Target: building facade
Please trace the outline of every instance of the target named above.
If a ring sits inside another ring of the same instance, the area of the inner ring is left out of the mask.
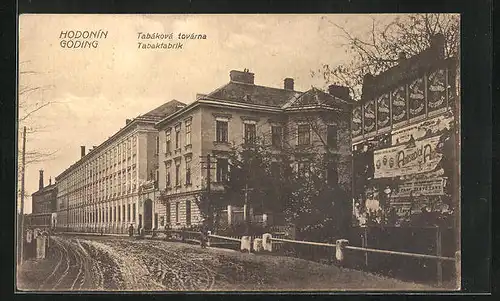
[[[32,213],[28,217],[28,224],[32,227],[39,227],[41,228],[50,227],[51,223],[53,223],[53,215],[56,211],[57,193],[58,191],[56,185],[51,183],[53,182],[49,178],[49,185],[45,186],[44,183],[43,170],[39,170],[39,190],[32,194]]]
[[[127,119],[125,126],[107,140],[98,146],[94,147],[86,154],[85,146],[81,146],[81,158],[55,178],[58,190],[56,211],[58,221],[57,228],[64,231],[81,231],[111,233],[125,233],[129,224],[134,224],[136,228],[145,222],[142,186],[152,186],[154,191],[156,186],[158,154],[157,155],[158,132],[154,127],[155,123],[164,117],[171,114],[185,105],[179,101],[173,100],[145,114],[133,119]],[[146,220],[150,223],[151,217],[146,215]]]
[[[247,71],[232,70],[230,74],[230,82],[208,94],[198,95],[196,100],[184,108],[159,121],[156,126],[159,132],[159,188],[162,198],[156,198],[155,226],[183,227],[199,223],[202,218],[196,203],[196,197],[207,188],[209,177],[211,192],[222,192],[224,188],[221,184],[228,172],[228,155],[232,147],[262,139],[278,153],[284,148],[300,149],[304,152],[323,151],[327,147],[338,158],[336,166],[332,168],[337,175],[340,186],[350,195],[352,168],[350,122],[352,106],[347,88],[332,85],[328,93],[315,88],[302,92],[294,90],[294,81],[290,78],[285,79],[283,88],[276,88],[260,86],[254,83],[254,74]],[[211,156],[212,169],[206,169],[207,155]],[[231,210],[229,206],[227,215],[231,216]]]
[[[376,217],[378,223],[401,224],[408,223],[415,214],[435,212],[451,212],[457,200],[455,194],[459,189],[455,166],[460,165],[456,158],[456,136],[458,130],[455,125],[455,116],[458,116],[456,98],[456,70],[457,60],[453,58],[444,59],[444,37],[437,35],[428,49],[413,57],[406,59],[402,53],[398,65],[376,76],[367,74],[364,79],[362,99],[353,110],[352,121],[352,139],[354,158],[354,192],[357,210],[356,214],[361,224],[367,223],[367,213],[372,212]]]

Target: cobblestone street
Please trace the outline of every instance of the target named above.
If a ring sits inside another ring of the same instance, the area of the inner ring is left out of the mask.
[[[381,277],[363,272],[326,265],[299,259],[279,256],[247,254],[229,250],[214,248],[202,249],[194,245],[153,240],[138,240],[126,237],[54,236],[51,242],[48,258],[44,260],[25,262],[19,272],[19,289],[28,290],[65,291],[69,290],[144,291],[231,291],[258,290],[262,291],[305,290],[415,290],[430,289],[427,286]]]

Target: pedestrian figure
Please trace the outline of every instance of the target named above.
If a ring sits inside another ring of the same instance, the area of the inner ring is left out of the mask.
[[[129,237],[132,237],[133,235],[134,229],[133,224],[130,224],[128,231],[129,233]]]
[[[208,232],[208,228],[205,222],[204,222],[200,230],[200,242],[201,248],[206,248],[207,246]]]

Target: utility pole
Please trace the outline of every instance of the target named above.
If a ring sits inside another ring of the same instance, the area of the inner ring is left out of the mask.
[[[211,171],[213,168],[211,165],[211,155],[207,153],[206,158],[206,162],[201,162],[201,164],[205,163],[206,165],[205,167],[201,167],[202,169],[206,169],[206,182],[207,180],[206,187],[206,193],[207,207],[208,205],[207,211],[209,228],[213,230],[213,218],[211,194]],[[203,155],[201,158],[204,159]]]
[[[211,195],[210,194],[211,186],[211,158],[210,154],[207,154],[207,163],[206,161],[207,167],[207,196]]]
[[[20,230],[20,234],[21,232],[20,238],[17,243],[20,243],[20,248],[18,248],[18,251],[20,251],[20,261],[18,261],[22,264],[23,263],[24,239],[24,208],[25,186],[25,161],[26,139],[26,126],[24,126],[23,131],[23,138],[22,155],[21,178],[21,198],[20,203],[21,201],[20,216],[21,221]]]
[[[248,188],[248,184],[245,184],[244,193],[244,220],[246,227],[247,233],[248,235],[249,227],[249,220],[248,203],[248,193],[249,191],[253,191],[253,188]]]
[[[207,154],[207,163],[206,161],[207,167],[207,195],[206,195],[208,206],[208,218],[209,218],[208,222],[208,226],[210,230],[213,230],[213,214],[212,210],[211,193],[211,158],[210,154]]]

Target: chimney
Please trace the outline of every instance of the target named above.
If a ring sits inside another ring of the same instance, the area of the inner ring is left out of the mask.
[[[52,185],[51,177],[49,177],[49,186]]]
[[[131,119],[126,119],[126,125],[128,125],[131,121]]]
[[[44,186],[43,172],[44,172],[43,170],[39,170],[39,190],[42,190]]]
[[[330,85],[328,88],[328,90],[329,94],[336,97],[346,101],[350,100],[349,89],[348,87],[337,85]]]
[[[398,64],[400,64],[405,61],[407,57],[406,58],[406,53],[404,52],[400,52],[398,56]]]
[[[200,99],[205,97],[208,95],[204,94],[198,93],[196,95],[196,99]]]
[[[230,73],[230,81],[233,82],[237,82],[249,84],[254,84],[254,73],[249,72],[248,68],[243,71],[231,70]]]
[[[85,146],[81,146],[81,157],[82,159],[85,155]]]
[[[287,90],[292,90],[293,92],[294,88],[294,79],[292,78],[285,78],[284,81],[284,89]]]

